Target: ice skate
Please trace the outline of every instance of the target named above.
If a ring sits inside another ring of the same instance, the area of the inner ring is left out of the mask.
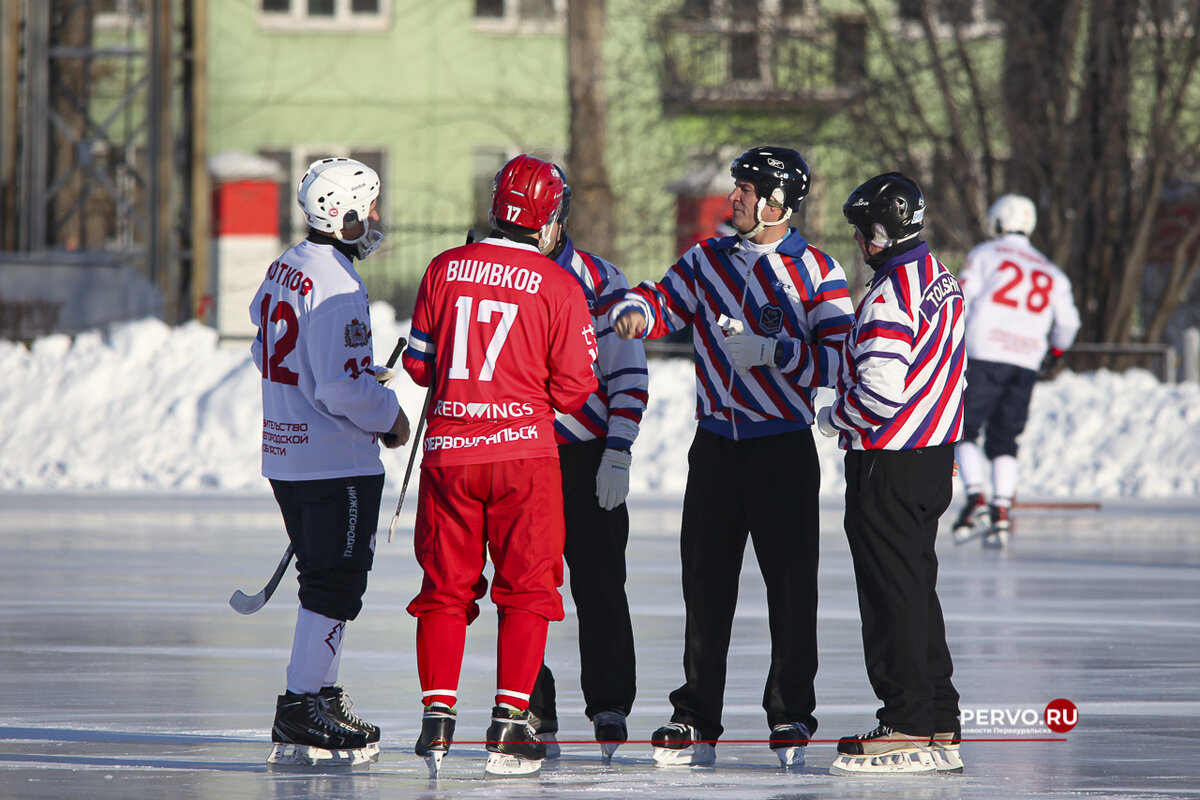
[[[492,720],[486,735],[488,755],[486,772],[495,775],[517,775],[534,773],[540,769],[546,756],[546,745],[537,739],[530,724],[528,712],[502,705],[493,708]]]
[[[556,737],[558,730],[558,722],[556,718],[542,718],[529,711],[529,723],[534,732],[536,739],[546,744],[546,759],[558,759],[561,755],[561,749]]]
[[[960,752],[960,734],[953,732],[946,732],[942,733],[935,733],[930,742],[930,748],[933,754],[937,773],[963,773],[964,767]]]
[[[318,694],[297,694],[287,693],[278,697],[276,714],[272,729],[273,750],[267,760],[271,765],[304,767],[311,766],[356,767],[377,760],[379,755],[378,743],[367,744],[367,732],[341,722],[330,708],[325,698]]]
[[[770,747],[779,758],[782,766],[787,767],[802,767],[805,763],[805,749],[810,738],[810,732],[803,723],[782,723],[773,727],[770,736]]]
[[[356,714],[352,712],[353,702],[341,686],[329,686],[321,689],[319,695],[324,698],[330,711],[339,722],[354,728],[361,730],[365,733],[368,746],[375,745],[377,749],[381,736],[379,727],[367,722]]]
[[[838,754],[830,768],[831,775],[929,774],[936,772],[936,761],[929,745],[929,736],[913,736],[897,732],[888,726],[882,724],[869,733],[842,738],[837,745]]]
[[[440,764],[452,743],[456,719],[456,710],[440,703],[432,703],[424,708],[421,733],[415,745],[415,753],[425,759],[431,778],[437,778],[440,768]]]
[[[627,741],[628,735],[625,715],[617,711],[603,711],[597,713],[593,720],[596,741],[600,744],[603,759],[607,761],[611,759],[620,745]]]
[[[1008,544],[1012,530],[1011,520],[1009,516],[1010,507],[991,506],[991,525],[985,533],[982,543],[984,547],[994,549],[1002,549]]]
[[[982,493],[970,493],[967,498],[966,504],[955,523],[952,530],[952,536],[955,544],[960,545],[985,534],[991,523],[988,506]]]
[[[671,722],[652,733],[653,761],[657,766],[685,766],[708,765],[715,762],[715,745],[710,742],[700,741],[700,735],[696,728],[685,723]]]

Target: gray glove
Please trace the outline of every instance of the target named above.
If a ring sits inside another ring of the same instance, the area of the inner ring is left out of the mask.
[[[625,502],[629,489],[629,469],[631,462],[631,452],[613,449],[605,449],[596,476],[597,497],[600,507],[606,510],[611,510]]]

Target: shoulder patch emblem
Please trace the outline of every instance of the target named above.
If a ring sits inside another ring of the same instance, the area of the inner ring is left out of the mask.
[[[778,306],[770,305],[765,307],[760,311],[759,322],[759,328],[762,333],[769,334],[777,334],[782,330],[783,316],[783,310]]]
[[[347,347],[364,347],[369,345],[371,337],[371,333],[366,324],[354,318],[345,328],[345,343]]]

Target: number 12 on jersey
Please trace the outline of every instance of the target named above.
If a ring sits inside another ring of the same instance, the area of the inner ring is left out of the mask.
[[[477,377],[478,381],[491,381],[500,354],[519,310],[518,304],[486,299],[479,302],[477,314],[472,320],[474,297],[460,296],[455,303],[456,313],[451,362],[448,374],[449,379],[469,380],[468,355],[471,326],[473,322],[488,324],[496,313],[500,314],[500,319],[485,349],[484,362]]]

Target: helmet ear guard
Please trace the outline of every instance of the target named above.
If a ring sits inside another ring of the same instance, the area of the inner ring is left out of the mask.
[[[375,170],[356,160],[340,157],[329,157],[313,162],[299,182],[297,189],[297,201],[305,215],[307,225],[314,230],[328,234],[349,244],[357,245],[359,258],[364,258],[378,248],[384,236],[381,231],[370,229],[370,218],[372,206],[380,194],[380,179]],[[341,234],[345,228],[359,222],[363,223],[363,232],[355,239],[347,239]]]
[[[798,210],[809,192],[810,172],[807,164],[797,151],[787,148],[772,146],[762,146],[748,150],[733,160],[729,171],[735,181],[749,181],[754,187],[759,199],[755,206],[756,226],[751,230],[737,234],[743,239],[751,239],[767,227],[786,223],[790,215]],[[768,223],[762,220],[762,210],[768,205],[782,209],[786,212],[779,221]]]
[[[919,187],[915,182],[898,172],[891,172],[874,177],[853,190],[843,206],[844,218],[858,230],[865,240],[883,248],[917,235],[924,228],[925,200]]]

